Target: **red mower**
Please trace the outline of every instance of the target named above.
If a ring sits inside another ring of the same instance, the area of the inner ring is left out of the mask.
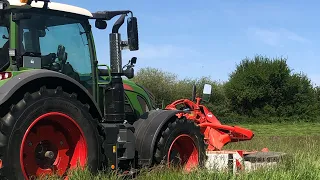
[[[204,87],[203,98],[197,97],[195,99],[196,89],[194,85],[193,92],[193,100],[186,99],[182,99],[175,101],[166,107],[165,109],[170,110],[181,109],[179,110],[184,110],[187,112],[177,114],[178,118],[183,116],[199,125],[203,134],[205,138],[205,142],[208,144],[207,151],[221,150],[224,146],[230,142],[234,142],[250,140],[253,138],[254,134],[252,131],[238,126],[223,125],[211,111],[205,106],[200,104],[203,101],[208,101],[211,93],[211,86],[207,84]]]
[[[205,106],[200,104],[202,102],[208,102],[210,98],[212,86],[211,85],[205,84],[202,98],[196,96],[196,86],[193,87],[193,95],[192,100],[186,99],[181,99],[173,102],[165,107],[166,110],[182,110],[182,112],[177,113],[178,118],[184,117],[196,123],[200,128],[201,133],[204,135],[204,141],[207,145],[206,153],[207,157],[205,168],[213,170],[230,170],[235,173],[241,170],[246,170],[248,171],[263,167],[276,165],[285,154],[286,153],[274,152],[270,152],[266,147],[260,151],[236,150],[221,150],[225,145],[231,142],[235,142],[251,140],[254,136],[254,134],[251,130],[236,126],[223,125],[214,114]]]

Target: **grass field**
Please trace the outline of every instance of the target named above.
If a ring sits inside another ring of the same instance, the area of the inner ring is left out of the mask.
[[[241,173],[236,175],[218,172],[209,172],[205,170],[198,170],[190,174],[186,174],[176,169],[156,168],[141,173],[136,179],[147,180],[165,179],[170,180],[211,179],[219,180],[220,179],[248,179],[285,180],[291,179],[298,180],[315,180],[320,179],[320,123],[301,123],[291,124],[250,124],[240,125],[243,127],[249,128],[255,132],[255,137],[251,141],[228,144],[224,149],[235,149],[256,150],[260,150],[265,147],[269,148],[270,151],[275,151],[288,153],[290,155],[281,164],[271,169],[265,169],[248,173]],[[115,176],[102,174],[97,176],[93,176],[86,171],[77,171],[68,179],[72,180],[89,179],[106,179],[121,179]]]

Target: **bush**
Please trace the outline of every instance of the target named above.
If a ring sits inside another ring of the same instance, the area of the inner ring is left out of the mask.
[[[257,56],[252,59],[246,58],[236,67],[235,71],[231,73],[228,81],[224,83],[218,83],[214,81],[209,77],[202,77],[198,79],[185,79],[179,80],[176,74],[171,73],[152,68],[145,68],[138,71],[133,81],[144,86],[154,93],[159,108],[163,101],[165,106],[179,99],[186,98],[191,99],[192,95],[193,85],[197,86],[197,96],[202,96],[202,91],[205,84],[211,84],[213,88],[210,102],[205,104],[222,122],[237,122],[241,121],[254,122],[261,121],[270,122],[293,121],[318,121],[320,105],[320,87],[314,88],[307,76],[301,73],[293,73],[286,63],[287,59],[281,58],[276,58],[272,59],[260,56]]]
[[[162,100],[166,102],[170,102],[173,98],[174,100],[174,95],[176,92],[174,88],[174,86],[177,82],[177,76],[174,74],[166,72],[164,72],[158,69],[150,68],[147,68],[139,70],[135,77],[134,76],[133,81],[146,87],[147,88],[155,95],[157,104],[161,104]]]
[[[270,59],[265,57],[257,56],[253,59],[244,59],[231,75],[229,81],[226,83],[225,88],[227,98],[230,99],[230,107],[233,112],[251,117],[284,117],[299,116],[307,118],[315,115],[315,104],[316,100],[313,88],[309,79],[304,74],[293,74],[286,63],[286,59],[281,58],[277,59]]]

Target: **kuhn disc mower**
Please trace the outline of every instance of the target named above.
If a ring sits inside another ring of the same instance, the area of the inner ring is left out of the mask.
[[[175,115],[179,118],[184,117],[188,120],[197,124],[200,128],[201,134],[203,134],[205,143],[207,145],[206,152],[207,157],[206,160],[205,167],[210,170],[227,170],[235,173],[241,170],[248,170],[246,171],[254,170],[258,168],[272,166],[277,164],[285,154],[286,153],[274,152],[269,152],[268,148],[264,148],[260,151],[238,150],[222,150],[225,145],[231,142],[247,141],[253,139],[254,134],[251,130],[236,126],[223,125],[206,106],[200,104],[203,101],[208,102],[210,99],[212,86],[206,83],[203,90],[203,98],[196,97],[196,86],[193,87],[193,95],[192,100],[186,99],[180,99],[166,106],[166,110],[183,110]]]
[[[212,86],[207,83],[204,87],[203,98],[197,97],[192,100],[186,99],[182,99],[175,101],[164,108],[170,110],[183,110],[186,112],[181,112],[176,115],[179,117],[185,117],[189,120],[194,121],[200,128],[203,135],[204,133],[204,140],[208,145],[207,150],[210,151],[217,150],[221,150],[224,146],[230,142],[236,142],[250,140],[252,139],[254,135],[252,131],[238,126],[233,126],[223,125],[209,109],[205,106],[200,104],[202,100],[203,101],[208,101],[211,94],[211,90]],[[193,97],[195,97],[196,91],[195,93],[196,88],[194,85],[193,92]]]

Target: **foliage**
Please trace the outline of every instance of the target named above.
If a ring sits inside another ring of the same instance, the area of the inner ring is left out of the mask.
[[[231,101],[230,109],[240,115],[245,115],[251,117],[289,117],[296,116],[308,118],[314,116],[316,99],[315,97],[314,90],[309,79],[303,74],[292,73],[287,64],[286,63],[286,59],[271,59],[259,56],[256,56],[253,60],[247,59],[243,60],[237,67],[235,71],[230,75],[230,79],[225,86],[226,97]]]
[[[318,121],[320,113],[320,87],[313,87],[308,77],[302,73],[294,73],[287,64],[287,59],[281,58],[269,58],[260,56],[256,56],[252,59],[246,58],[237,65],[235,70],[231,73],[228,81],[224,83],[219,83],[214,81],[209,77],[203,77],[195,79],[185,79],[179,80],[175,74],[152,68],[145,68],[138,71],[133,81],[146,87],[155,94],[159,108],[162,102],[166,105],[178,99],[185,98],[191,99],[193,86],[196,85],[197,89],[197,96],[201,96],[202,91],[204,84],[211,84],[213,88],[212,95],[209,103],[204,104],[222,121],[234,122],[241,121],[254,122],[262,120],[266,122],[299,121]]]
[[[146,69],[141,69],[136,75],[133,81],[137,82],[141,85],[145,86],[147,88],[155,95],[157,104],[161,104],[162,101],[169,102],[173,99],[174,99],[175,89],[171,88],[177,83],[177,75],[159,70],[160,69],[148,68],[144,68]]]

